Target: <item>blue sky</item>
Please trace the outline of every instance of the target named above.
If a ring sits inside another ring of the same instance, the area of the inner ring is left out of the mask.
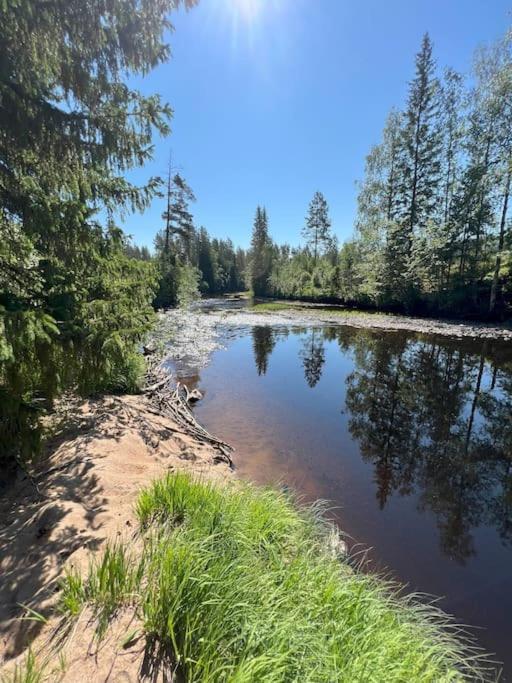
[[[365,157],[371,145],[377,142],[389,108],[402,105],[414,70],[414,58],[425,30],[430,32],[438,64],[468,72],[476,45],[497,39],[512,22],[512,0],[201,0],[193,10],[173,14],[172,59],[142,79],[131,82],[146,93],[158,92],[174,107],[173,134],[165,140],[155,140],[155,161],[129,175],[136,182],[142,182],[151,175],[165,175],[170,149],[176,164],[198,197],[192,209],[198,226],[204,225],[214,237],[231,237],[236,245],[248,246],[256,204],[267,206],[271,235],[279,242],[298,243],[308,203],[317,188],[324,193],[330,206],[333,228],[341,241],[351,235],[356,208],[356,181],[362,177]],[[157,200],[143,215],[135,214],[124,221],[124,227],[137,244],[152,245],[155,233],[162,225],[163,200]]]

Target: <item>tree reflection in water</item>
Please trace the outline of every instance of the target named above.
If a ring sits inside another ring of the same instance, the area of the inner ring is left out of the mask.
[[[252,330],[254,357],[258,375],[265,375],[268,369],[268,360],[276,344],[276,340],[274,330],[269,326],[255,326]]]
[[[325,348],[323,330],[319,329],[313,329],[305,334],[300,355],[303,364],[305,377],[307,383],[310,388],[314,388],[320,380],[322,373],[322,369],[325,362]]]
[[[383,509],[392,495],[418,495],[420,510],[434,513],[439,531],[441,547],[445,554],[462,563],[475,554],[473,531],[480,526],[494,526],[505,545],[512,542],[512,364],[510,351],[488,341],[456,341],[443,338],[411,336],[404,333],[383,333],[345,328],[301,330],[301,348],[299,354],[307,385],[313,389],[320,381],[325,365],[325,342],[336,341],[344,355],[350,355],[354,367],[346,379],[345,405],[350,435],[357,441],[362,458],[374,466],[376,493],[379,506]],[[255,328],[253,336],[256,365],[259,374],[265,374],[276,339],[270,328]]]
[[[355,370],[347,377],[346,407],[350,415],[349,430],[358,441],[363,459],[374,464],[379,504],[383,508],[393,492],[405,495],[417,490],[421,508],[435,512],[443,551],[462,563],[474,553],[472,529],[485,524],[497,528],[504,542],[511,542],[512,504],[512,432],[510,423],[512,414],[511,366],[490,369],[488,359],[488,342],[481,342],[478,355],[452,343],[417,340],[399,336],[374,337],[372,343],[362,334],[354,343]]]

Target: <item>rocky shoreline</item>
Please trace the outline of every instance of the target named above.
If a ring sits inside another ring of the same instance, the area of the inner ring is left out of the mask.
[[[356,312],[339,310],[334,313],[318,310],[307,311],[290,309],[286,311],[243,313],[237,311],[233,315],[234,321],[240,321],[241,316],[255,316],[258,320],[257,324],[277,324],[309,326],[325,325],[334,326],[347,326],[360,328],[377,329],[385,331],[405,331],[423,334],[441,335],[457,338],[473,338],[503,340],[512,341],[512,331],[510,327],[474,322],[470,323],[451,320],[444,320],[375,313]]]
[[[169,361],[178,372],[184,369],[199,369],[207,365],[213,352],[224,347],[232,340],[249,328],[264,326],[279,328],[348,327],[386,332],[405,332],[422,335],[438,335],[455,339],[478,339],[512,343],[512,328],[476,322],[469,323],[374,313],[356,312],[345,310],[327,311],[313,306],[304,308],[292,305],[287,309],[266,311],[248,306],[242,308],[239,302],[228,299],[203,300],[190,310],[173,309],[159,314],[159,321],[153,340],[167,347],[166,352]]]

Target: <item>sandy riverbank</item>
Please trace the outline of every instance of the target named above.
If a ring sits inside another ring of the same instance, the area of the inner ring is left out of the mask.
[[[98,650],[93,643],[93,630],[84,623],[63,643],[54,639],[59,620],[52,610],[56,603],[58,579],[66,567],[84,568],[93,554],[102,549],[107,539],[130,538],[135,544],[133,506],[140,489],[165,472],[183,470],[207,479],[225,480],[233,475],[227,463],[218,461],[216,448],[193,439],[169,418],[156,415],[144,397],[106,397],[96,401],[68,403],[55,417],[60,425],[50,441],[32,480],[22,475],[0,500],[0,654],[3,674],[25,659],[29,644],[38,660],[50,653],[48,672],[63,667],[56,680],[74,682],[82,680],[138,681],[145,653],[133,648],[120,648],[114,634]],[[28,612],[22,604],[50,620],[24,620]],[[118,627],[119,633],[127,631],[125,622]]]

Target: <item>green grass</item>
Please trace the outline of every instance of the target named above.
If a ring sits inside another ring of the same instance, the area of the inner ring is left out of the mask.
[[[285,303],[274,302],[270,302],[266,303],[255,304],[250,307],[250,311],[255,312],[269,312],[284,311],[295,310],[297,309],[302,310],[301,304]]]
[[[0,680],[4,683],[42,683],[43,679],[44,669],[37,665],[35,655],[30,648],[23,663],[16,664],[12,672],[9,676],[3,676]]]
[[[320,507],[301,508],[287,494],[246,484],[218,487],[176,473],[160,480],[141,493],[136,509],[145,545],[139,560],[119,544],[109,547],[101,560],[92,564],[86,578],[71,573],[63,581],[61,603],[64,612],[75,617],[84,606],[91,606],[97,615],[100,634],[106,623],[123,605],[135,605],[142,620],[147,637],[169,648],[186,681],[197,683],[229,681],[235,683],[333,682],[404,681],[440,682],[471,680],[480,677],[466,648],[454,634],[447,617],[435,608],[397,595],[393,587],[375,576],[352,570],[333,550],[332,527],[322,520]]]

